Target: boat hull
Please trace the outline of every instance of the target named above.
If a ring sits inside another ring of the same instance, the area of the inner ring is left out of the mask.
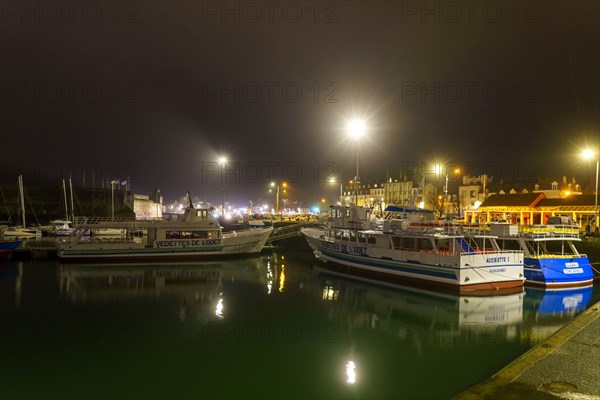
[[[461,292],[486,291],[493,291],[524,286],[523,260],[505,258],[507,263],[492,265],[483,264],[483,260],[493,258],[495,254],[473,254],[468,256],[470,266],[463,266],[464,260],[461,255],[452,255],[428,254],[422,257],[420,262],[410,260],[419,256],[418,252],[404,254],[410,254],[404,259],[395,259],[386,256],[376,255],[377,250],[366,247],[366,251],[361,251],[356,254],[350,254],[353,250],[350,244],[350,252],[343,251],[345,243],[338,243],[324,240],[316,229],[306,229],[302,231],[309,245],[318,259],[327,263],[327,268],[337,271],[369,279],[375,279],[400,284],[409,282],[434,286]],[[426,256],[431,262],[424,262]]]
[[[22,243],[23,242],[19,240],[11,241],[1,240],[0,243],[0,259],[5,259],[9,257],[17,247],[19,247]]]
[[[533,285],[558,288],[563,287],[570,287],[587,286],[593,283],[594,275],[589,260],[586,256],[575,256],[573,257],[546,257],[534,258],[526,257],[524,261],[525,265],[525,269],[526,283]]]
[[[177,244],[172,247],[150,246],[131,242],[123,243],[119,242],[79,243],[66,243],[58,249],[58,256],[61,262],[114,262],[139,263],[214,259],[224,257],[236,257],[260,253],[264,246],[272,230],[270,228],[248,234],[242,234],[235,236],[222,238],[208,246],[191,246],[183,245],[183,241],[159,241],[163,244]]]

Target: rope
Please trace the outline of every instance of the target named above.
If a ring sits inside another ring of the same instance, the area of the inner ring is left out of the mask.
[[[473,266],[469,266],[469,268],[476,272],[485,282],[486,280],[481,273],[480,274]],[[487,283],[488,283],[497,290],[499,290],[499,286],[497,286],[493,283],[495,282],[487,281]],[[497,275],[502,276],[502,275],[497,274]],[[505,277],[504,275],[503,277]]]

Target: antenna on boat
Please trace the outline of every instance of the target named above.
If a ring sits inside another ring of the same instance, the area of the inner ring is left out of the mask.
[[[194,208],[191,196],[189,191],[187,191],[187,195],[189,203],[189,207],[190,209],[194,209]]]

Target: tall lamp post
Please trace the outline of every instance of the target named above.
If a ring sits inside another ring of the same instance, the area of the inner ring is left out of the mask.
[[[359,140],[365,133],[366,129],[364,121],[357,119],[353,119],[348,123],[347,128],[348,134],[354,139],[354,143],[356,155],[356,171],[354,191],[354,204],[358,206],[358,187],[360,182],[359,171]]]
[[[286,189],[288,183],[284,182],[280,185],[281,184],[277,182],[271,182],[270,186],[274,188],[275,188],[276,192],[275,211],[276,214],[279,214],[279,202],[280,190],[280,186],[282,186]],[[284,188],[283,192],[286,193],[286,191]]]
[[[596,152],[590,149],[586,149],[583,153],[583,158],[590,160],[594,160],[595,158],[596,164],[596,169],[595,190],[595,194],[594,223],[596,227],[596,232],[600,225],[599,217],[598,202],[598,185],[599,177],[600,155],[596,150]]]
[[[445,179],[444,194],[445,198],[444,205],[444,212],[447,217],[447,212],[446,201],[449,201],[453,214],[454,210],[452,208],[452,203],[453,202],[448,199],[448,192],[449,194],[448,186],[449,176],[446,172]],[[453,171],[457,177],[460,172],[460,170],[461,169],[457,168]],[[459,215],[460,217],[460,204],[459,207]]]
[[[225,181],[223,178],[223,171],[226,166],[227,162],[227,158],[223,156],[219,157],[219,163],[221,167],[221,185],[222,197],[221,218],[225,218],[225,213],[224,209],[225,205]]]
[[[117,180],[113,180],[110,182],[111,186],[111,197],[112,201],[111,202],[111,217],[114,222],[114,185],[119,183],[119,181]]]

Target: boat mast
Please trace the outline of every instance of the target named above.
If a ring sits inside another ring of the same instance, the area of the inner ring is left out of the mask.
[[[25,204],[24,199],[23,182],[22,175],[19,175],[18,177],[19,191],[21,206],[22,220],[23,228],[27,228],[26,227]]]
[[[68,206],[66,190],[66,186],[65,179],[62,180],[63,192],[65,208],[65,219],[68,220],[69,220]]]
[[[74,225],[74,210],[73,193],[73,189],[71,175],[70,175],[69,179],[70,189],[70,193],[71,211],[71,221]]]

